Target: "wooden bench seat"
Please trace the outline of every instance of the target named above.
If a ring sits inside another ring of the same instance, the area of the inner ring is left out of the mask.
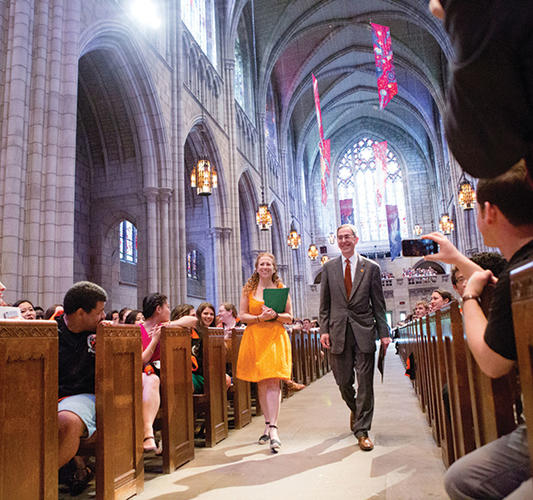
[[[0,457],[0,499],[30,500],[39,499],[57,499],[58,493],[57,471],[58,465],[58,426],[57,422],[58,378],[58,330],[56,321],[45,321],[1,320],[0,325],[0,439],[2,450]]]
[[[521,380],[525,419],[528,427],[528,437],[530,456],[533,457],[533,261],[510,272],[511,284],[512,309],[516,343],[518,356],[518,366]],[[533,474],[533,459],[530,466]]]

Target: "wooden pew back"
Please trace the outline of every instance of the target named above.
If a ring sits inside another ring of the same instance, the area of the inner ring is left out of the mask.
[[[0,325],[0,440],[2,451],[0,455],[0,499],[16,499],[57,498],[58,492],[57,472],[58,462],[58,438],[57,415],[58,383],[58,330],[56,321],[46,321],[2,320]]]
[[[513,319],[518,357],[518,366],[521,380],[525,417],[528,428],[528,436],[530,457],[533,457],[533,261],[510,272]],[[533,473],[533,460],[531,464]]]
[[[202,412],[206,413],[206,446],[211,447],[228,436],[227,397],[225,378],[226,354],[225,355],[224,332],[223,328],[209,328],[207,337],[203,339],[203,360],[204,394],[194,394],[195,413]]]
[[[160,348],[161,356],[161,404],[160,413],[162,432],[163,456],[163,469],[164,473],[170,473],[180,466],[194,458],[194,421],[191,358],[191,338],[189,329],[162,327],[161,332]]]
[[[251,422],[252,413],[251,390],[251,386],[250,382],[241,380],[236,377],[237,362],[240,346],[244,333],[244,329],[233,329],[231,343],[231,362],[234,391],[233,397],[234,403],[234,410],[235,428],[240,429]]]
[[[121,326],[99,325],[96,334],[96,369],[95,378],[97,433],[96,466],[97,470],[96,493],[98,499],[128,498],[144,489],[142,393],[142,346],[139,326]]]
[[[467,347],[464,335],[462,319],[457,302],[453,302],[450,306],[445,307],[440,311],[446,371],[450,405],[452,427],[454,443],[454,455],[456,459],[470,452],[475,448],[473,415],[470,398],[471,390],[468,378]]]

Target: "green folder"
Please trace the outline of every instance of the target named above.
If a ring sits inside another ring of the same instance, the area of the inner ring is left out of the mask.
[[[263,297],[265,305],[266,306],[271,308],[279,314],[285,312],[288,296],[289,288],[278,288],[272,289],[268,288],[263,290]]]

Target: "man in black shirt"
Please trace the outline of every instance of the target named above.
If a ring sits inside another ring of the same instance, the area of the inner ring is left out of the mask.
[[[459,252],[442,234],[435,233],[425,236],[440,244],[439,253],[424,258],[428,260],[438,260],[455,265],[468,280],[463,296],[463,316],[468,345],[476,361],[484,373],[493,378],[497,378],[506,374],[513,368],[517,357],[512,315],[509,271],[533,259],[533,192],[526,180],[527,173],[524,161],[520,161],[507,172],[493,179],[480,179],[477,188],[477,224],[486,245],[499,248],[508,263],[496,281],[491,271],[484,270]],[[503,498],[518,488],[531,476],[530,461],[525,424],[514,431],[468,454],[457,461],[448,470],[445,477],[446,490],[452,500],[472,498],[476,499]],[[494,292],[488,318],[484,315],[479,302],[480,296],[486,286],[494,286]]]
[[[80,444],[80,439],[91,437],[96,428],[94,389],[95,362],[94,351],[96,326],[105,317],[104,308],[107,297],[106,292],[99,286],[90,282],[78,282],[69,289],[64,298],[64,315],[57,318],[59,338],[59,395],[58,414],[59,436],[59,468],[70,461],[76,454]]]

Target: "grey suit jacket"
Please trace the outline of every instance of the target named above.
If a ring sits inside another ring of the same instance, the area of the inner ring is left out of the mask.
[[[376,351],[375,339],[390,336],[385,313],[385,301],[381,281],[381,273],[379,265],[373,261],[359,255],[350,297],[346,293],[342,262],[342,256],[328,261],[323,267],[321,275],[321,290],[319,320],[321,333],[330,333],[331,354],[341,354],[344,349],[345,338],[347,323],[349,321],[355,336],[357,344],[361,351],[370,353]]]

